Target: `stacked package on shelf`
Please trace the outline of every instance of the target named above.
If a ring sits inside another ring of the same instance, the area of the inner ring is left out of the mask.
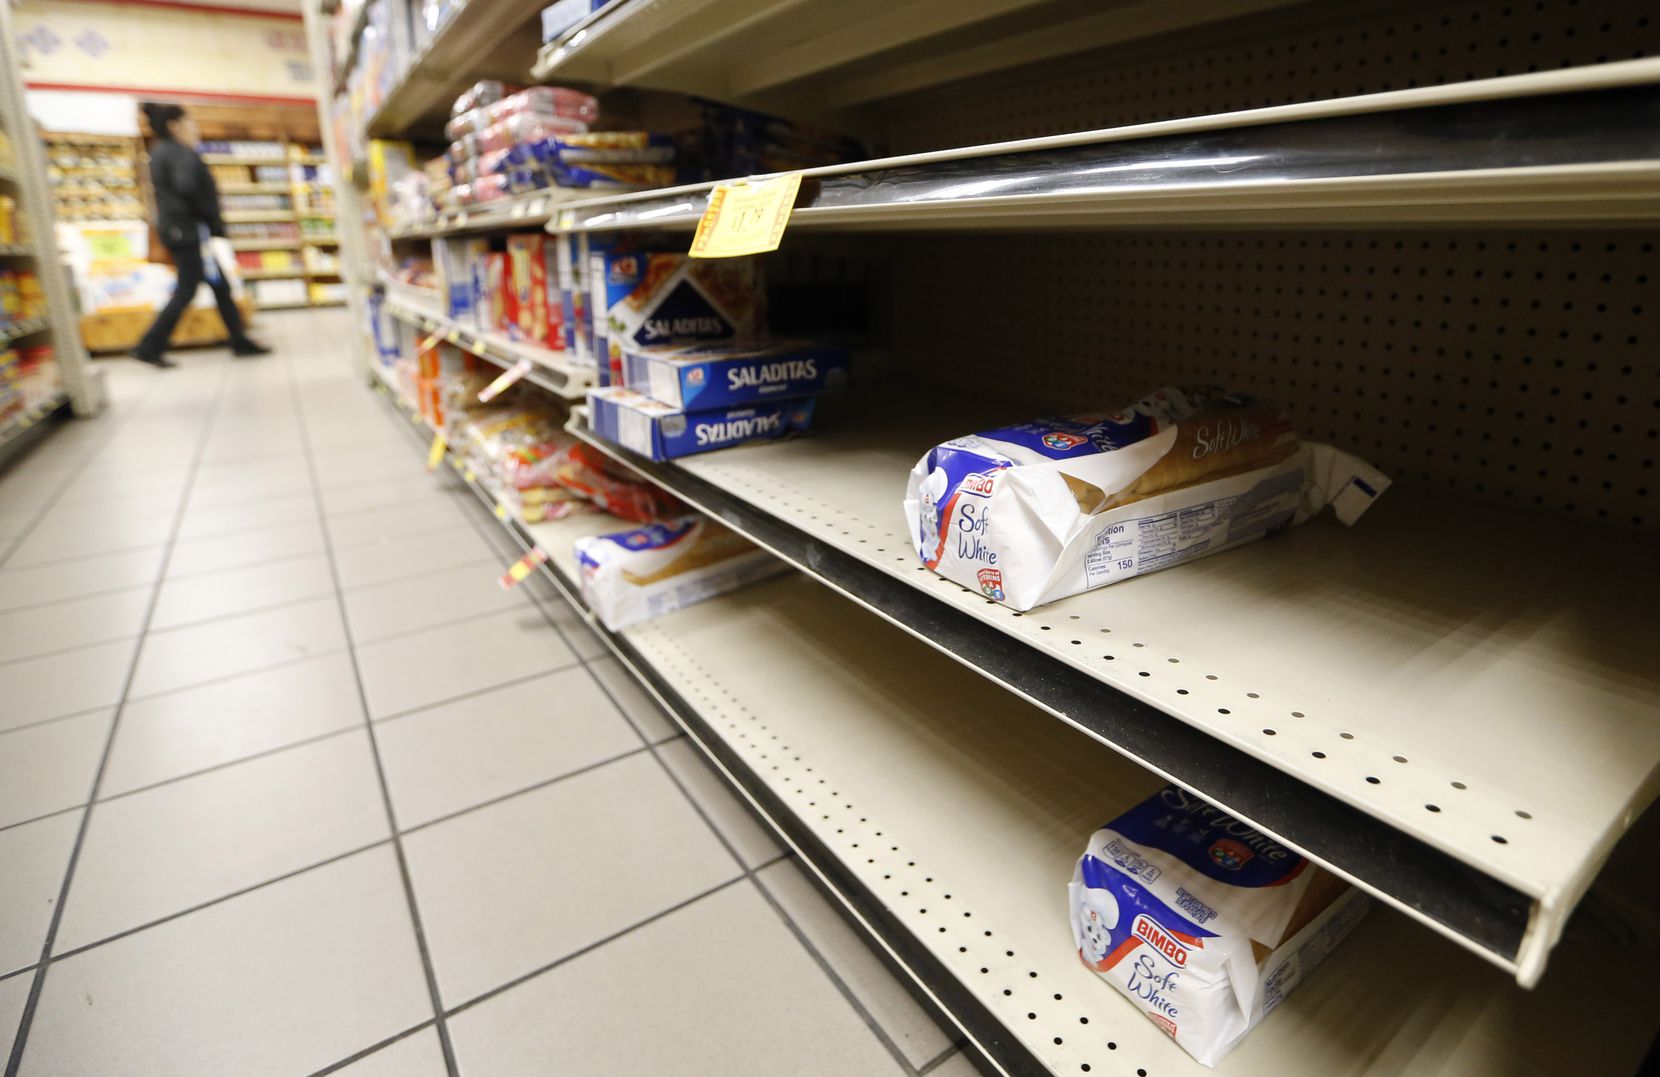
[[[788,571],[789,566],[713,520],[695,513],[630,530],[580,539],[575,542],[583,600],[612,632]]]
[[[588,346],[595,358],[602,387],[589,395],[591,421],[597,434],[654,460],[662,460],[807,431],[817,393],[846,384],[850,359],[845,348],[766,338],[764,282],[756,259],[695,260],[684,254],[613,247],[590,250],[588,269],[593,330]]]
[[[1176,786],[1170,786],[1097,830],[1075,868],[1069,890],[1074,939],[1080,958],[1200,1063],[1212,1067],[1320,963],[1366,915],[1371,902],[1362,894],[1253,827]]]
[[[510,195],[555,187],[587,189],[633,189],[668,186],[675,182],[676,141],[668,134],[640,131],[591,131],[600,114],[597,100],[588,94],[560,87],[517,89],[494,82],[481,82],[461,96],[445,131],[452,141],[443,159],[445,177],[442,182],[428,171],[427,193],[440,209],[485,203]]]
[[[564,306],[556,288],[560,273],[556,258],[560,240],[539,232],[512,235],[495,241],[479,238],[441,238],[434,241],[434,275],[445,315],[483,330],[552,351],[563,351],[568,347]]]
[[[0,270],[0,330],[19,323],[46,316],[47,308],[45,294],[38,277],[33,270]]]
[[[1281,408],[1212,386],[1161,389],[1127,408],[1111,413],[1044,419],[953,439],[929,451],[913,468],[903,504],[917,552],[927,568],[1019,611],[1250,542],[1307,520],[1329,505],[1340,522],[1351,525],[1389,485],[1389,479],[1362,460],[1329,446],[1300,441]]]

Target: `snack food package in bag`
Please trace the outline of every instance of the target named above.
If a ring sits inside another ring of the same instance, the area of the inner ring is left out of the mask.
[[[904,506],[914,545],[925,566],[1018,611],[1227,549],[1305,521],[1329,504],[1341,523],[1352,524],[1389,485],[1387,477],[1364,461],[1329,446],[1299,441],[1282,412],[1271,404],[1214,387],[1164,388],[1117,412],[1038,420],[947,441],[925,454],[910,474]]]
[[[1097,830],[1075,868],[1068,892],[1073,939],[1083,963],[1101,976],[1198,1061],[1211,1067],[1244,1038],[1366,916],[1371,900],[1270,837],[1177,786],[1170,786]]]
[[[789,570],[789,566],[712,520],[693,513],[628,531],[578,539],[574,545],[581,572],[580,587],[584,602],[612,632]]]

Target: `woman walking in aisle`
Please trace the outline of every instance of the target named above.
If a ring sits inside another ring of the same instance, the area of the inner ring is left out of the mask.
[[[230,344],[236,356],[268,355],[269,349],[248,338],[222,271],[208,278],[201,248],[209,236],[226,236],[215,179],[195,150],[201,136],[196,121],[179,105],[146,103],[142,107],[157,141],[150,153],[150,170],[158,209],[157,231],[178,272],[174,292],[131,355],[145,363],[165,368],[177,365],[164,354],[175,327],[205,279],[209,283],[229,335]]]

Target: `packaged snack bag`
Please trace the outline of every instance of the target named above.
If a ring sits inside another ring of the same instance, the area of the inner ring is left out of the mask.
[[[810,395],[846,386],[850,357],[845,349],[799,342],[781,341],[762,344],[700,344],[687,346],[649,347],[620,344],[622,384],[668,405],[681,409],[725,407]]]
[[[748,405],[687,412],[651,399],[628,388],[613,386],[590,391],[588,399],[592,427],[600,436],[654,460],[666,460],[762,440],[773,440],[809,430],[815,402],[812,398],[766,401]]]
[[[559,240],[541,233],[510,235],[507,240],[507,255],[509,262],[509,334],[515,338],[554,350],[564,350],[565,344],[563,319],[559,296],[550,294],[551,289],[557,287],[557,265],[554,258],[554,249]]]
[[[1165,388],[1122,411],[1034,421],[948,441],[928,452],[912,470],[904,503],[915,546],[926,567],[1019,611],[1239,545],[1307,519],[1328,505],[1345,525],[1355,521],[1390,482],[1367,463],[1329,446],[1300,442],[1278,407],[1214,387]]]
[[[789,566],[712,520],[695,514],[644,526],[635,530],[579,539],[574,544],[581,571],[580,589],[584,600],[611,632],[789,570]]]
[[[557,482],[592,502],[605,512],[624,520],[645,523],[685,513],[687,509],[683,503],[657,486],[634,478],[597,449],[582,443],[575,443],[559,457],[555,478]]]
[[[1371,904],[1367,897],[1250,826],[1178,787],[1171,786],[1097,830],[1075,869],[1068,891],[1074,942],[1084,964],[1102,976],[1199,1062],[1212,1067],[1245,1036],[1363,919]]]

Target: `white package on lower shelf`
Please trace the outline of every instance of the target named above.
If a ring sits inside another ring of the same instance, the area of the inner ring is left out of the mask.
[[[626,630],[621,636],[740,762],[932,956],[1047,1069],[1058,1074],[1209,1073],[1080,962],[1068,919],[1067,882],[1082,843],[1100,824],[1159,788],[1163,782],[797,574],[688,608]],[[1569,939],[1538,989],[1527,991],[1471,954],[1388,909],[1378,909],[1215,1071],[1229,1074],[1618,1073],[1635,1071],[1656,1029],[1648,999],[1660,988],[1660,954],[1608,964],[1598,947]],[[1597,991],[1581,990],[1589,974],[1597,976]]]

